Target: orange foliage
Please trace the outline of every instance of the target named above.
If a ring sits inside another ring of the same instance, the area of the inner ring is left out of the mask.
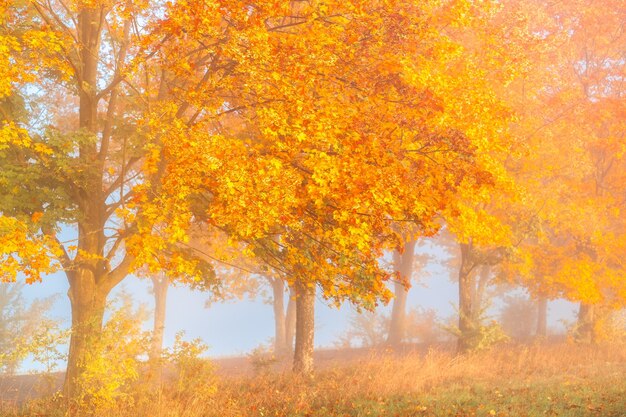
[[[172,241],[183,240],[192,221],[205,221],[226,232],[234,244],[243,244],[245,253],[259,258],[290,280],[322,285],[325,295],[339,302],[347,298],[373,307],[378,297],[389,298],[384,282],[389,277],[378,261],[384,250],[403,246],[403,230],[412,238],[435,233],[440,228],[436,216],[452,205],[460,191],[471,193],[491,184],[499,167],[486,150],[497,144],[508,115],[486,82],[480,78],[480,54],[465,47],[456,39],[472,29],[479,17],[487,19],[490,11],[460,0],[442,7],[437,1],[416,5],[403,2],[304,2],[292,3],[261,1],[245,7],[232,3],[172,3],[161,27],[172,41],[162,46],[167,73],[172,74],[177,105],[163,105],[144,121],[163,143],[166,166],[161,187],[166,192],[142,213],[148,220],[144,233],[151,234],[155,224],[166,224],[166,233]],[[156,155],[147,168],[157,170],[160,164]]]

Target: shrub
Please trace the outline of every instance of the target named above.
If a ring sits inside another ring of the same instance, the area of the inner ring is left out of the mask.
[[[174,396],[180,399],[188,399],[192,396],[199,398],[205,398],[210,397],[216,393],[217,389],[217,380],[215,375],[214,368],[211,362],[200,356],[209,348],[199,339],[195,339],[191,341],[187,341],[183,340],[184,333],[180,332],[175,336],[175,342],[172,348],[164,351],[164,356],[167,361],[176,367],[176,378],[173,391]]]
[[[498,344],[509,340],[509,338],[503,330],[500,324],[491,317],[487,315],[488,306],[484,306],[471,321],[472,326],[466,334],[462,333],[458,326],[454,324],[442,327],[458,338],[464,337],[468,341],[470,346],[469,351],[473,352],[487,350]]]
[[[278,359],[274,353],[272,348],[268,346],[261,344],[255,348],[247,355],[250,362],[253,368],[255,375],[264,375],[268,374],[271,370],[272,366],[278,362]]]
[[[149,339],[148,334],[140,329],[147,316],[146,310],[142,307],[134,309],[130,297],[122,295],[121,300],[121,306],[113,312],[105,324],[100,335],[91,339],[91,346],[81,365],[83,371],[77,383],[79,396],[73,405],[87,414],[103,415],[114,408],[123,408],[129,406],[133,402],[132,385],[139,377],[139,370],[142,363],[140,359],[146,356]]]

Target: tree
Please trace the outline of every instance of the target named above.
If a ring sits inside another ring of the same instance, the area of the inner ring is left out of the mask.
[[[375,312],[377,311],[353,311],[349,318],[349,327],[345,330],[340,339],[340,344],[344,347],[351,347],[355,338],[361,347],[376,347],[384,343],[389,327],[389,316]]]
[[[581,302],[578,327],[580,339],[590,341],[601,338],[600,323],[607,312],[623,304],[624,267],[616,251],[623,247],[623,208],[624,200],[618,184],[624,184],[624,157],[616,140],[624,135],[623,112],[623,85],[624,65],[621,48],[624,38],[620,6],[610,2],[572,2],[557,5],[539,1],[531,3],[530,24],[535,33],[542,33],[542,45],[529,45],[528,51],[537,58],[528,68],[516,96],[509,99],[521,116],[517,128],[532,156],[519,166],[519,177],[539,204],[540,229],[527,258],[529,267],[522,274],[527,285],[539,296],[561,296]]]
[[[272,290],[272,300],[275,322],[275,327],[274,350],[275,354],[293,353],[294,347],[296,303],[292,288],[287,283],[288,289],[287,295],[288,299],[286,307],[284,302],[286,281],[279,277],[268,277]]]
[[[216,288],[220,285],[216,279],[216,273],[212,266],[204,263],[205,267],[201,276],[178,276],[172,277],[164,272],[149,274],[152,285],[155,304],[153,318],[153,329],[149,354],[149,359],[151,367],[151,376],[155,381],[161,381],[163,357],[163,341],[165,325],[167,300],[168,289],[173,285],[179,284],[186,285],[194,290],[209,292],[222,292]]]
[[[500,319],[503,329],[508,336],[519,341],[528,341],[533,334],[538,315],[537,306],[529,297],[516,295],[505,297],[505,304],[500,312]]]
[[[405,243],[403,254],[396,251],[393,252],[393,268],[398,277],[394,284],[394,297],[392,311],[389,324],[387,343],[394,345],[399,345],[405,339],[407,330],[407,310],[406,303],[413,272],[416,267],[421,271],[428,257],[427,255],[418,255],[414,252],[418,242],[414,241]]]
[[[545,339],[547,335],[547,322],[548,304],[548,300],[545,296],[541,296],[537,301],[537,318],[536,329],[535,334],[537,338],[541,338]]]
[[[498,264],[506,254],[503,248],[487,250],[476,248],[470,239],[469,243],[460,243],[461,259],[461,264],[458,275],[459,285],[459,335],[457,349],[458,353],[465,353],[473,349],[480,344],[482,336],[479,331],[485,306],[484,292],[491,277],[491,267]],[[480,267],[480,274],[476,278],[476,271]]]
[[[58,326],[57,322],[49,317],[49,311],[54,300],[51,298],[36,300],[29,304],[24,299],[22,292],[25,284],[21,283],[1,283],[0,288],[0,372],[7,374],[12,374],[18,369],[21,362],[29,355],[45,350],[54,350],[54,346],[42,345],[38,339]]]
[[[11,80],[30,108],[42,108],[43,122],[30,117],[20,123],[6,119],[3,129],[19,126],[11,141],[3,141],[1,194],[0,211],[27,224],[13,229],[23,233],[17,237],[30,245],[23,247],[8,247],[8,251],[29,264],[17,266],[38,278],[42,268],[55,259],[64,271],[70,285],[69,296],[72,309],[72,329],[64,392],[70,400],[79,397],[77,381],[82,373],[81,364],[93,340],[100,334],[107,295],[131,271],[138,253],[133,253],[129,239],[138,232],[143,213],[134,187],[140,184],[150,188],[152,199],[158,194],[157,174],[149,176],[143,168],[144,157],[160,151],[150,124],[150,118],[157,118],[155,111],[166,100],[165,78],[158,65],[159,47],[165,40],[160,34],[155,15],[159,6],[151,7],[130,2],[80,2],[69,7],[63,2],[3,2],[6,19],[2,31],[12,34],[9,61],[29,63],[30,75]],[[175,252],[177,248],[162,240],[142,249],[153,252],[166,248],[177,272],[189,272],[194,265]],[[62,242],[58,233],[62,230],[75,236],[71,242]],[[33,239],[38,239],[38,255],[24,252],[32,245]],[[58,96],[58,91],[64,91],[64,103],[52,103],[48,100]]]
[[[13,184],[17,173],[5,162],[9,158],[16,158],[22,166],[27,162],[21,150],[26,149],[37,152],[50,152],[47,148],[32,140],[24,126],[26,117],[24,99],[15,85],[31,80],[40,61],[29,60],[28,54],[21,53],[25,47],[34,54],[44,49],[58,47],[58,40],[53,37],[48,37],[46,32],[18,25],[22,14],[11,8],[11,3],[4,1],[0,3],[0,158],[3,167],[0,177],[0,184]],[[53,272],[56,267],[49,257],[59,253],[55,241],[37,231],[42,215],[40,211],[35,210],[25,213],[16,212],[12,204],[12,198],[16,191],[7,192],[2,185],[3,194],[0,206],[0,281],[5,282],[15,282],[18,272],[25,273],[27,282],[37,281],[42,273]]]
[[[295,300],[290,295],[286,310],[284,299],[286,283],[280,271],[273,270],[260,259],[244,255],[244,247],[228,244],[227,235],[212,226],[195,225],[189,246],[199,256],[208,261],[213,261],[216,274],[219,275],[219,279],[210,298],[207,302],[207,306],[214,301],[222,301],[234,298],[240,299],[245,295],[253,296],[262,291],[262,282],[268,283],[271,289],[271,301],[273,309],[275,326],[274,353],[278,355],[293,351],[293,333],[295,313]]]
[[[162,359],[163,347],[163,341],[165,325],[166,309],[167,294],[170,282],[170,279],[164,273],[150,276],[152,283],[155,303],[152,338],[150,352],[150,361],[153,365],[158,380],[160,380],[161,368],[160,364]]]
[[[413,272],[413,266],[415,255],[415,249],[416,241],[406,243],[403,254],[394,250],[393,257],[393,266],[398,275],[398,279],[394,284],[394,298],[393,305],[389,327],[387,342],[393,345],[398,345],[403,341],[406,331],[406,301],[408,293],[408,285],[410,285],[411,276]]]
[[[314,288],[321,287],[323,296],[339,303],[347,299],[367,308],[390,297],[384,283],[390,276],[377,262],[384,249],[401,247],[401,229],[418,226],[411,239],[435,233],[439,226],[434,219],[446,207],[460,186],[472,193],[491,180],[486,160],[476,163],[486,146],[484,137],[499,137],[504,115],[488,84],[475,77],[479,54],[463,55],[463,48],[444,32],[450,25],[461,28],[474,23],[465,13],[471,4],[461,1],[443,7],[435,1],[416,5],[397,2],[364,5],[360,2],[303,2],[284,4],[266,1],[247,8],[213,8],[193,2],[172,5],[165,27],[173,34],[185,33],[184,42],[167,51],[167,62],[175,63],[180,97],[190,103],[184,112],[195,121],[191,127],[180,124],[161,138],[166,147],[167,165],[163,185],[170,198],[158,201],[158,213],[166,224],[192,220],[209,222],[281,274],[296,288],[297,318],[296,369],[311,372]],[[221,122],[226,113],[238,115],[237,127]],[[191,208],[190,200],[204,202],[204,209]],[[189,89],[184,86],[200,84],[202,88]],[[466,111],[475,105],[481,112]]]

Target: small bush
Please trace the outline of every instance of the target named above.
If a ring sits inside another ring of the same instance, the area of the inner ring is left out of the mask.
[[[268,374],[271,370],[272,366],[278,362],[279,360],[274,353],[272,348],[265,345],[260,345],[255,348],[247,355],[250,362],[253,368],[255,375],[259,375]]]
[[[127,407],[133,403],[132,384],[139,378],[139,370],[142,365],[141,358],[146,356],[149,335],[140,328],[148,316],[144,308],[134,309],[130,298],[122,296],[122,306],[114,311],[104,326],[100,335],[92,338],[90,348],[82,364],[83,371],[77,383],[79,395],[74,406],[88,414],[103,415],[115,408]]]
[[[184,333],[178,333],[175,338],[175,342],[172,348],[164,352],[164,356],[167,362],[175,366],[177,372],[173,392],[174,396],[180,399],[188,399],[193,396],[205,398],[213,396],[217,390],[217,382],[213,366],[209,360],[199,357],[209,348],[199,339],[195,339],[191,341],[187,341],[183,340]]]
[[[499,323],[486,314],[488,306],[484,306],[471,321],[471,328],[464,334],[457,325],[442,326],[450,333],[459,338],[463,338],[469,342],[469,351],[472,352],[487,350],[500,343],[508,341],[510,339],[506,334]]]

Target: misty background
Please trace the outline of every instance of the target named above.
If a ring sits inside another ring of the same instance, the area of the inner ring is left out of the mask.
[[[209,346],[207,357],[244,356],[259,347],[271,347],[274,334],[274,320],[269,283],[264,283],[256,296],[244,296],[240,299],[207,303],[210,297],[208,293],[193,290],[181,284],[172,284],[168,290],[164,342],[164,348],[172,346],[176,333],[183,332],[186,340],[198,338]],[[455,280],[458,269],[446,264],[451,256],[442,248],[430,240],[416,247],[415,252],[422,257],[426,256],[425,266],[415,265],[412,282],[407,301],[407,311],[416,308],[425,311],[431,309],[436,311],[438,321],[443,325],[458,319],[458,284]],[[315,348],[335,348],[350,327],[350,318],[358,313],[349,303],[345,303],[338,309],[322,298],[318,290],[315,315]],[[24,300],[28,302],[54,296],[54,301],[48,316],[60,322],[63,327],[69,328],[71,323],[70,303],[67,294],[69,286],[65,274],[61,271],[42,278],[42,282],[24,286],[23,291]],[[123,294],[129,294],[135,306],[144,305],[151,314],[154,308],[153,284],[149,278],[131,275],[115,288],[108,301],[113,300]],[[563,334],[567,331],[565,324],[575,320],[578,305],[563,299],[549,301],[548,310],[548,335]],[[488,316],[497,319],[504,304],[504,296],[527,295],[523,288],[511,286],[509,290],[491,300]],[[28,358],[19,366],[18,373],[24,373],[43,370],[41,364]],[[393,300],[387,306],[380,304],[375,313],[389,315]],[[150,314],[143,328],[148,331],[152,329],[153,318]],[[64,235],[69,240],[71,235],[65,230]],[[64,369],[65,363],[59,363],[59,369]]]

